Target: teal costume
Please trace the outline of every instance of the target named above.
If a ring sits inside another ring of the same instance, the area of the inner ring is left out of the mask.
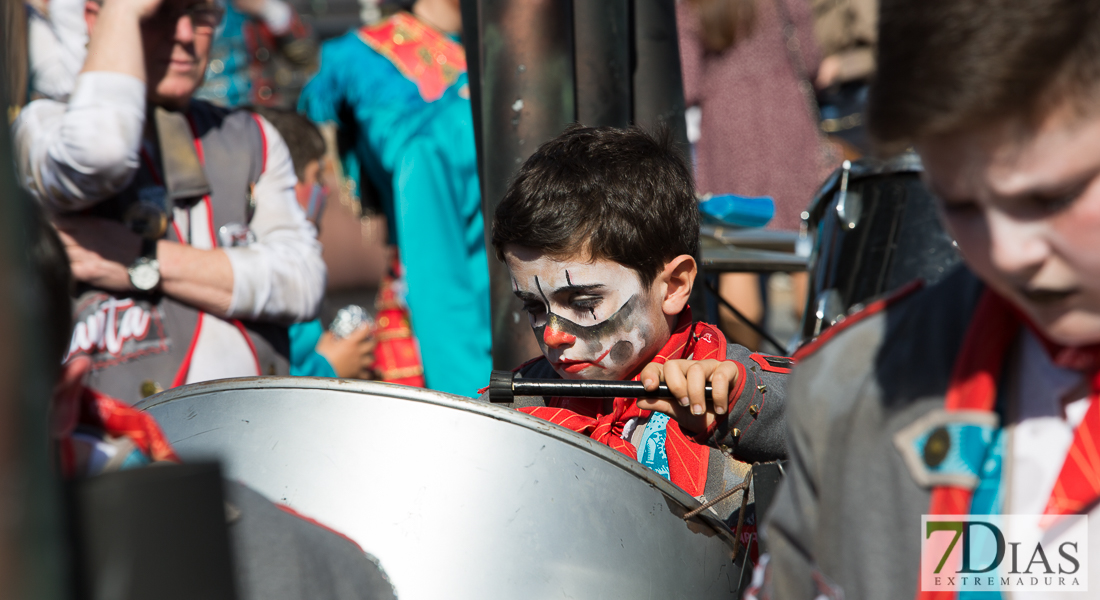
[[[308,322],[292,324],[289,328],[290,348],[290,371],[291,376],[337,377],[332,366],[325,357],[316,352],[315,348],[324,331],[320,320],[316,319]]]
[[[272,107],[292,108],[298,97],[298,91],[316,65],[317,45],[310,30],[291,7],[289,29],[276,35],[261,18],[250,16],[239,11],[231,0],[219,0],[226,10],[224,19],[216,31],[203,85],[194,96],[221,106],[238,107],[251,104]]]
[[[225,2],[225,16],[216,33],[203,85],[197,93],[196,97],[217,104],[230,107],[235,107],[247,104],[250,100],[252,89],[252,82],[249,71],[252,60],[252,52],[249,47],[245,31],[251,22],[250,18],[236,9],[232,2]]]
[[[405,12],[352,32],[322,45],[320,71],[303,91],[299,108],[317,123],[335,122],[351,145],[343,155],[345,171],[361,189],[368,186],[376,190],[388,222],[390,242],[397,245],[408,289],[406,297],[414,334],[419,343],[428,388],[473,397],[491,370],[488,273],[473,127],[463,51],[458,42],[433,31]]]

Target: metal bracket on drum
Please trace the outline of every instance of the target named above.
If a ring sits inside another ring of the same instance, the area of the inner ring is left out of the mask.
[[[851,162],[846,160],[842,163],[841,170],[840,187],[837,196],[836,210],[839,220],[850,230],[854,230],[858,224],[862,213],[862,198],[861,193],[848,190],[849,179],[851,170]]]
[[[642,383],[636,381],[540,379],[517,378],[512,371],[493,370],[490,377],[489,400],[493,403],[512,403],[516,396],[568,397],[577,398],[639,398],[676,399],[665,384],[660,384],[654,392],[647,391]],[[705,394],[712,395],[712,387],[708,384],[705,389]]]

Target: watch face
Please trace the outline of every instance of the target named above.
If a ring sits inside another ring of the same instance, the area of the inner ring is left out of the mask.
[[[130,267],[129,272],[131,283],[137,289],[143,291],[147,291],[156,287],[160,280],[159,265],[156,260],[150,260],[146,258],[140,258],[134,265]]]

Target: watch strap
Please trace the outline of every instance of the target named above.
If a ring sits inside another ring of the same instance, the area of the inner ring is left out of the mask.
[[[159,240],[155,240],[146,238],[142,238],[142,241],[140,253],[140,257],[155,259],[157,258],[157,246]]]

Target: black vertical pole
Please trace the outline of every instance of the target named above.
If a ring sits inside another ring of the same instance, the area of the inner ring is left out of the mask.
[[[633,78],[633,122],[651,132],[661,126],[668,126],[675,140],[682,146],[684,154],[688,157],[688,146],[684,116],[685,106],[676,22],[675,0],[633,0],[635,59]]]
[[[464,47],[467,65],[468,86],[470,91],[470,95],[479,178],[482,195],[484,197],[485,170],[482,119],[481,108],[482,102],[481,75],[482,69],[480,47],[480,0],[460,0],[460,7],[463,31],[461,38]],[[490,226],[487,221],[486,227]]]
[[[470,82],[479,87],[476,108],[480,120],[479,163],[487,243],[493,216],[516,169],[540,144],[561,132],[576,118],[571,3],[558,0],[477,0],[477,49],[466,54],[477,57],[477,82]],[[496,257],[489,246],[494,369],[511,369],[540,352],[520,303],[513,295],[506,267]]]
[[[573,0],[577,121],[585,125],[600,126],[627,127],[632,121],[631,49],[632,45],[630,24],[631,0]]]
[[[587,125],[624,127],[634,123],[652,131],[666,125],[687,154],[684,104],[675,19],[675,0],[462,0],[462,12],[487,243],[495,210],[518,166],[539,146],[576,120]],[[539,353],[525,314],[514,297],[506,267],[497,259],[489,246],[494,369],[509,369]]]
[[[686,160],[690,161],[690,147],[687,139],[682,72],[680,59],[675,4],[676,0],[633,0],[633,31],[634,53],[633,88],[633,122],[651,132],[666,126]],[[705,318],[705,293],[700,271],[689,301],[695,320]]]

